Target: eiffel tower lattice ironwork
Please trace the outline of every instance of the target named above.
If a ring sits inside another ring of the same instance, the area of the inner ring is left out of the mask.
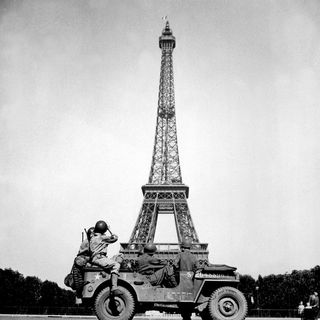
[[[158,255],[167,256],[172,252],[179,252],[179,244],[186,239],[192,241],[193,244],[192,249],[203,263],[208,260],[207,244],[201,244],[194,226],[190,213],[187,201],[189,193],[189,187],[183,184],[182,180],[178,148],[176,122],[173,67],[173,62],[172,55],[176,42],[169,25],[168,20],[159,39],[159,46],[162,52],[161,61],[160,79],[156,130],[151,168],[148,183],[142,187],[144,197],[142,207],[131,235],[129,243],[121,243],[122,251],[126,258],[135,257],[135,251],[148,242],[154,242],[157,223],[159,214],[173,214],[176,228],[178,243],[174,244],[166,244],[162,243],[158,244]]]

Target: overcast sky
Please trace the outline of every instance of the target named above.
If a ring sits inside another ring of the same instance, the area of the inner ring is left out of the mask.
[[[73,0],[25,0],[0,2],[0,170],[1,268],[11,268],[24,274],[54,281],[63,287],[63,278],[69,271],[80,244],[82,231],[101,219],[107,220],[122,242],[128,242],[143,200],[141,186],[147,182],[151,163],[155,130],[161,53],[157,42],[165,23],[160,17],[167,15],[177,43],[173,53],[178,141],[183,182],[190,187],[189,206],[200,241],[209,244],[211,262],[236,266],[241,274],[249,274],[254,277],[312,268],[320,262],[320,106],[320,4],[318,0],[231,1],[221,0],[203,1]],[[164,242],[174,240],[176,234],[165,232],[162,220],[155,236]],[[116,253],[120,248],[118,242],[110,247],[110,254]]]

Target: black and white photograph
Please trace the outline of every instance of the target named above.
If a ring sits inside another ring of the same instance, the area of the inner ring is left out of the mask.
[[[0,263],[0,320],[57,317],[106,320],[156,319],[242,320],[246,318],[297,318],[303,320],[317,320],[319,315],[320,262],[320,0],[0,0]]]

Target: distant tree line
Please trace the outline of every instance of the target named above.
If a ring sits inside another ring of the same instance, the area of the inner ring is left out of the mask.
[[[75,307],[75,295],[73,291],[60,288],[56,283],[47,280],[43,281],[36,277],[24,276],[17,271],[10,269],[0,269],[0,313],[22,313],[38,313],[33,310],[37,310],[41,313],[68,313],[67,309],[76,309],[80,313],[88,314],[92,310],[81,309]],[[249,310],[258,309],[296,309],[300,301],[307,302],[310,294],[315,291],[320,292],[320,266],[315,266],[313,269],[300,271],[294,270],[290,273],[264,276],[259,276],[257,280],[249,275],[240,275],[240,281],[239,290],[243,292],[248,302]],[[64,307],[66,311],[61,311]]]
[[[28,307],[32,307],[35,310],[47,310],[54,307],[66,306],[71,307],[75,306],[75,296],[73,291],[60,288],[56,283],[47,280],[42,282],[38,277],[30,276],[25,277],[17,271],[13,271],[12,269],[0,269],[0,312],[3,313],[9,310],[11,314],[17,312],[23,308],[25,308],[27,314]]]
[[[253,279],[250,275],[244,275],[240,276],[240,284],[239,289],[243,292],[247,299],[250,308],[271,309],[297,309],[300,301],[303,301],[304,305],[308,300],[310,294],[315,291],[320,293],[320,266],[316,266],[309,270],[304,270],[300,271],[294,270],[290,273],[274,275],[274,274],[262,277],[260,275],[257,280]]]

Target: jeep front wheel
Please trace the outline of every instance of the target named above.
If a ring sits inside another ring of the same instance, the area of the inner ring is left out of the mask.
[[[95,300],[94,310],[96,315],[99,320],[130,320],[133,318],[135,311],[135,301],[132,295],[128,290],[121,286],[119,286],[115,293],[110,294],[110,288],[108,287],[103,289],[97,296]]]
[[[232,287],[221,287],[212,293],[209,299],[208,308],[209,315],[212,320],[243,320],[247,313],[247,303],[245,298],[243,294],[238,290]]]

